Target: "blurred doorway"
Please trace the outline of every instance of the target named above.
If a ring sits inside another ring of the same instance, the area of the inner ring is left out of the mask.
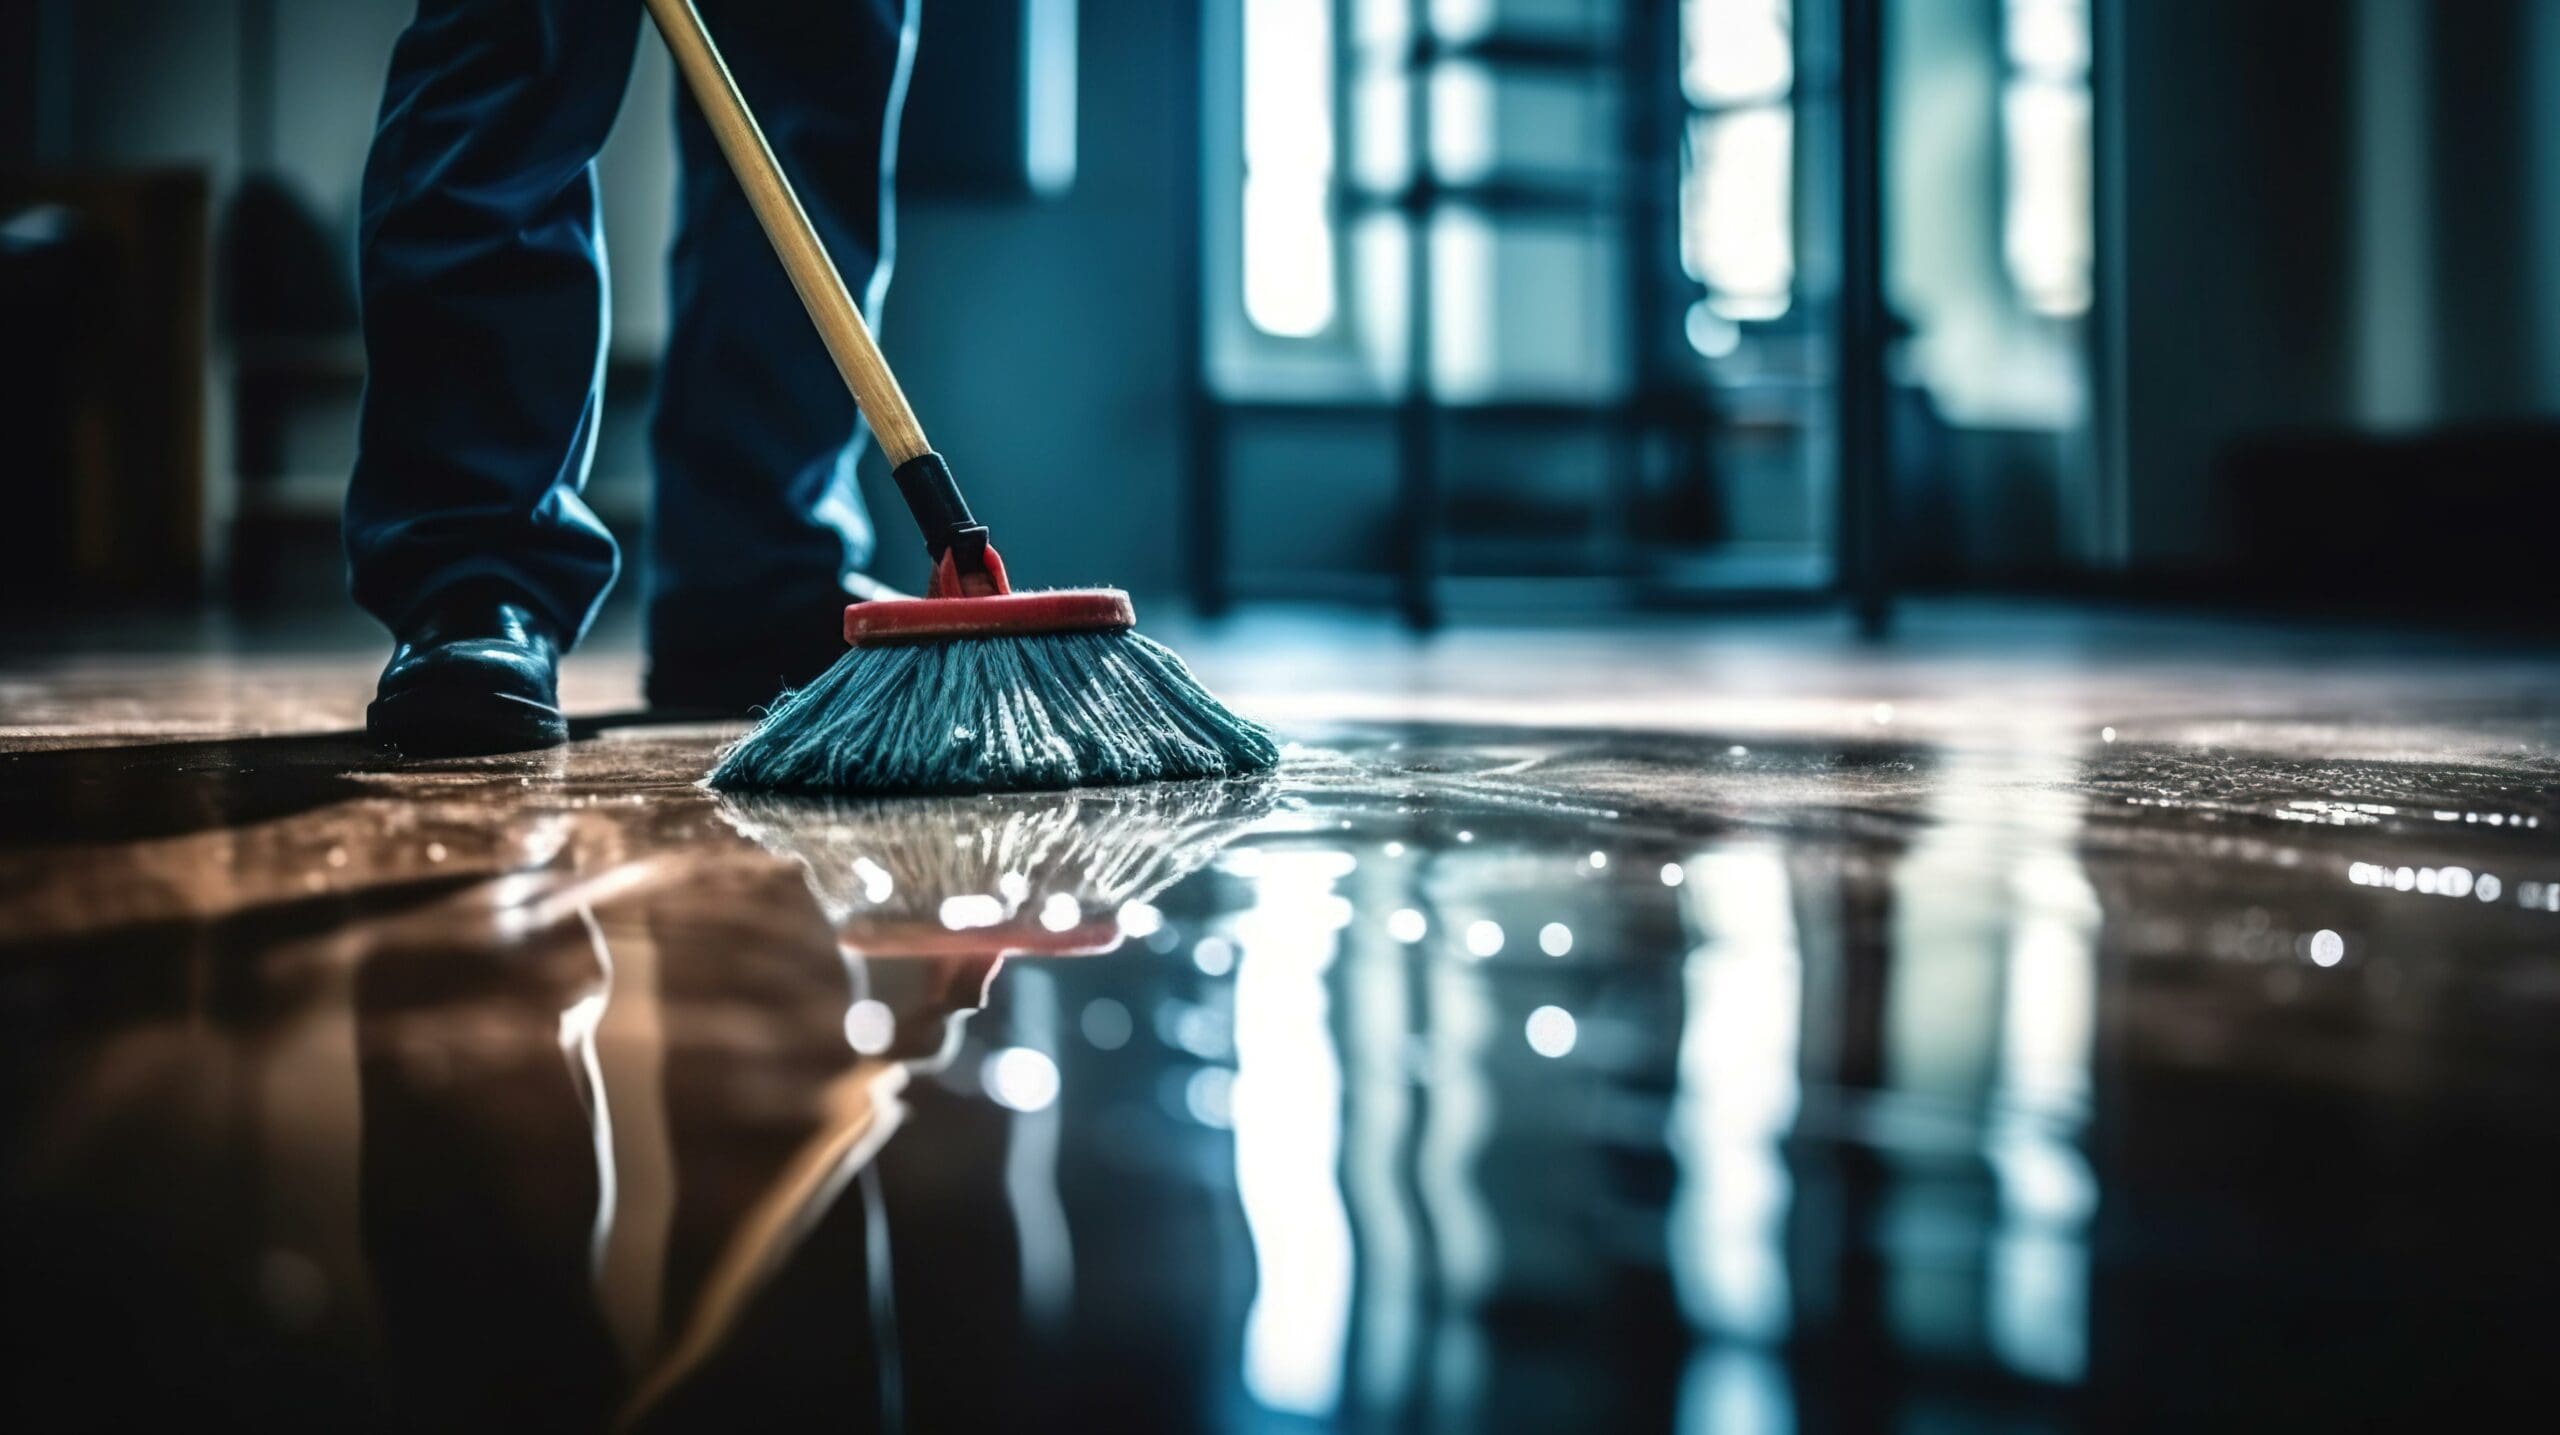
[[[1839,429],[1843,74],[1874,74],[1885,116],[1879,203],[1887,245],[1875,289],[1889,305],[1887,473],[1868,523],[1896,540],[1882,571],[1893,582],[2042,569],[2081,549],[2090,523],[2084,321],[2092,289],[2088,0],[1930,0],[1892,7],[1876,64],[1844,67],[1840,0],[1226,0],[1204,19],[1194,548],[1204,609],[1263,595],[1393,604],[1420,627],[1450,606],[1622,608],[1829,595],[1843,576]]]

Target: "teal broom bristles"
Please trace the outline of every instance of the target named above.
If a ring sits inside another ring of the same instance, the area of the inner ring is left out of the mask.
[[[1268,731],[1223,707],[1169,650],[1130,630],[957,638],[940,642],[853,647],[813,683],[784,695],[748,735],[721,754],[707,782],[720,790],[890,794],[946,794],[1221,777],[1268,770],[1278,764],[1278,747]]]
[[[802,794],[725,793],[717,803],[722,820],[759,845],[802,866],[810,888],[832,923],[858,940],[901,923],[941,924],[940,912],[952,897],[978,897],[1000,905],[1007,920],[1032,920],[1062,897],[1087,916],[1108,918],[1129,903],[1150,901],[1209,862],[1220,850],[1250,833],[1279,807],[1276,783],[1209,781],[995,795],[877,798],[815,798]]]

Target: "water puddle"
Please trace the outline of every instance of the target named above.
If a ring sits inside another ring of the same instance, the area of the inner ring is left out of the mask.
[[[2547,1097],[2560,1079],[2560,838],[2548,765],[2485,745],[2451,765],[2025,731],[1956,742],[1376,726],[1304,730],[1274,779],[903,803],[721,798],[691,786],[711,736],[620,734],[548,756],[385,772],[320,739],[20,755],[0,835],[8,1270],[43,1321],[10,1362],[22,1390],[79,1382],[113,1416],[189,1411],[274,1425],[530,1423],[555,1428],[778,1422],[836,1427],[1861,1429],[1920,1422],[2026,1429],[2175,1421],[2209,1371],[2222,1409],[2394,1410],[2403,1369],[2481,1373],[2542,1316],[2536,1271],[2555,1268]]]

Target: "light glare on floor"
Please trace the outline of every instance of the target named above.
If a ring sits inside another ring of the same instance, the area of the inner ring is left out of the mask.
[[[1525,1025],[1525,1034],[1529,1045],[1537,1054],[1551,1059],[1564,1057],[1574,1049],[1578,1038],[1578,1025],[1571,1013],[1557,1006],[1546,1005],[1539,1007],[1530,1014]]]
[[[1028,1113],[1045,1110],[1056,1101],[1060,1088],[1060,1074],[1053,1060],[1046,1054],[1030,1048],[1015,1047],[1001,1049],[991,1054],[982,1069],[982,1085],[992,1100],[1014,1111]]]
[[[892,1010],[884,1003],[875,999],[865,999],[856,1002],[849,1008],[844,1019],[844,1028],[848,1044],[857,1052],[864,1055],[878,1055],[888,1050],[893,1043],[896,1023]]]
[[[996,897],[984,894],[968,894],[947,898],[939,905],[939,918],[942,925],[949,930],[962,930],[992,926],[1004,920],[1005,904]]]

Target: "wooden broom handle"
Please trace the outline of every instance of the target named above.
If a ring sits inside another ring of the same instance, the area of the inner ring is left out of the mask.
[[[821,337],[892,467],[931,451],[927,438],[868,326],[690,0],[644,0],[648,8]]]

